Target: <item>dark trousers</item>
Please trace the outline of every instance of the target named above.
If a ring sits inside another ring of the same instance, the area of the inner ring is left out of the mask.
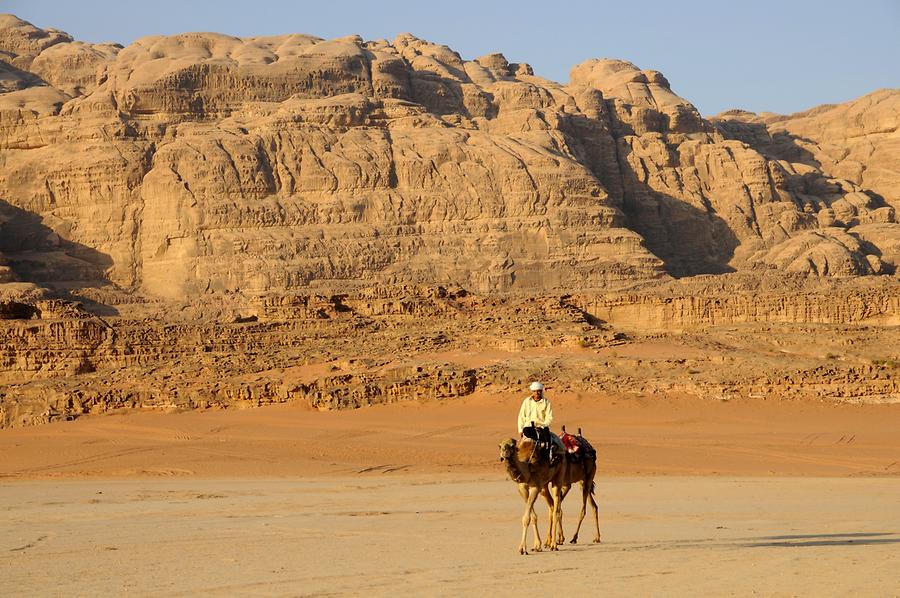
[[[549,445],[551,440],[549,428],[537,426],[528,426],[523,429],[523,435],[528,438]]]

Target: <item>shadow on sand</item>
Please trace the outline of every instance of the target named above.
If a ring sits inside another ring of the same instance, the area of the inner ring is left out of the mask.
[[[900,534],[883,532],[879,533],[861,533],[827,534],[811,534],[775,536],[756,538],[739,546],[746,547],[799,547],[832,546],[868,545],[883,544],[900,544]]]
[[[727,538],[705,538],[670,540],[650,543],[644,542],[605,542],[600,545],[609,549],[625,551],[672,550],[680,550],[726,548],[793,548],[835,546],[854,546],[900,544],[900,533],[884,532],[852,532],[846,533],[808,534]],[[591,545],[577,545],[574,549],[586,549]]]

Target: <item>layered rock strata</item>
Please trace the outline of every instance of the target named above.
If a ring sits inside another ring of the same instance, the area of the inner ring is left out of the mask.
[[[143,38],[130,45],[88,44],[8,15],[0,17],[0,425],[39,423],[122,408],[176,409],[248,406],[299,399],[326,410],[398,400],[457,397],[479,390],[513,390],[537,376],[571,392],[688,392],[705,396],[775,394],[886,402],[896,400],[899,236],[897,90],[883,90],[850,103],[785,117],[732,112],[707,120],[660,74],[620,60],[591,60],[574,67],[566,85],[549,81],[498,53],[467,61],[451,49],[404,34],[391,41],[290,35],[250,38],[194,33]],[[697,357],[642,360],[615,354],[661,340]],[[785,346],[797,358],[784,364]]]
[[[685,393],[711,398],[763,396],[816,398],[840,401],[892,402],[900,399],[899,307],[895,282],[862,289],[845,284],[820,288],[801,281],[794,294],[768,292],[764,301],[753,301],[745,281],[733,281],[722,288],[721,277],[708,277],[707,289],[699,282],[649,287],[638,293],[497,298],[434,287],[377,287],[337,296],[307,295],[260,297],[217,322],[159,318],[97,317],[72,302],[45,299],[1,312],[6,319],[0,329],[0,422],[4,426],[28,425],[127,408],[174,410],[248,407],[299,400],[319,409],[342,409],[403,400],[451,399],[477,392],[521,391],[534,377],[547,381],[555,392],[668,394]],[[660,345],[643,358],[636,357],[648,343]]]
[[[863,176],[813,165],[801,156],[772,153],[765,144],[703,119],[689,102],[676,95],[663,75],[617,60],[592,60],[575,67],[566,86],[536,77],[528,65],[510,63],[499,53],[467,61],[450,49],[405,34],[390,42],[347,37],[328,41],[301,34],[251,39],[204,33],[144,38],[126,47],[82,44],[57,31],[45,31],[7,15],[0,24],[6,93],[0,94],[0,194],[6,257],[23,279],[47,285],[95,285],[103,281],[156,296],[180,299],[206,293],[291,290],[317,284],[339,289],[372,282],[456,284],[479,293],[603,289],[666,276],[726,271],[762,265],[832,277],[894,272],[897,228],[890,192],[871,193]],[[889,115],[863,126],[887,132]],[[891,110],[893,91],[872,110]],[[886,143],[878,160],[894,154]]]

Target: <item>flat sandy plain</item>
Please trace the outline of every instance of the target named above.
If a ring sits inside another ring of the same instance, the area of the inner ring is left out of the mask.
[[[900,413],[897,407],[755,400],[714,401],[675,397],[561,395],[553,397],[559,423],[582,427],[601,451],[598,487],[603,543],[594,545],[590,528],[581,530],[581,543],[522,557],[517,554],[521,501],[497,462],[497,440],[510,436],[519,397],[479,395],[440,403],[406,403],[324,414],[292,405],[237,411],[212,411],[175,414],[123,413],[0,432],[0,564],[5,596],[222,596],[385,595],[407,590],[417,595],[505,595],[557,591],[613,596],[899,596],[900,586]],[[572,495],[566,504],[566,521],[570,533],[580,507]],[[546,531],[546,511],[540,508],[541,528]]]

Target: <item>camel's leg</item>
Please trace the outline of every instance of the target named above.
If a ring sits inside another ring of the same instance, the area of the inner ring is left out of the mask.
[[[555,511],[550,493],[544,494],[548,504],[548,512],[551,523],[551,527],[544,543],[545,548],[551,545],[549,534],[554,534],[557,544],[564,543],[565,539],[564,531],[562,525],[562,512],[561,507],[559,517],[554,516]],[[564,500],[571,486],[561,486],[561,496],[560,501]]]
[[[589,483],[582,483],[582,504],[577,527],[571,541],[572,544],[576,544],[581,525],[585,516],[587,502],[590,497],[590,487]],[[593,502],[592,497],[591,500]]]
[[[592,508],[595,520],[596,532],[593,542],[596,543],[601,543],[601,535],[599,525],[599,521],[598,506],[592,494],[590,492],[588,495]],[[592,484],[593,487],[593,481]]]
[[[565,542],[565,536],[562,524],[563,514],[561,505],[568,493],[571,488],[571,485],[567,485],[562,487],[560,501],[559,518],[557,522],[557,543],[561,544]]]
[[[531,516],[531,523],[533,526],[535,540],[533,544],[533,551],[542,551],[541,542],[536,513],[532,507]],[[521,483],[516,486],[521,497],[527,502],[528,492],[528,485]]]
[[[551,543],[550,535],[554,533],[554,524],[553,501],[552,497],[547,487],[542,490],[542,494],[547,503],[548,509],[548,519],[550,527],[549,527],[547,536],[545,538],[543,546],[549,548]]]
[[[526,504],[525,510],[522,519],[522,535],[519,550],[520,554],[524,555],[528,554],[526,549],[527,533],[532,517],[534,503],[539,493],[539,488],[528,487],[527,491]]]
[[[534,539],[532,547],[532,551],[538,552],[542,550],[541,538],[540,537],[536,513],[533,507],[531,513],[531,522],[533,527],[534,533]]]
[[[548,503],[548,516],[550,524],[544,543],[544,547],[550,548],[551,544],[551,536],[555,536],[555,525],[554,510],[551,497],[549,505]]]
[[[555,532],[558,528],[557,527],[560,516],[562,496],[561,488],[557,487],[552,487],[551,492],[553,499],[553,512],[554,514],[552,524],[552,529],[554,533],[549,534],[551,539],[550,550],[553,551],[558,550],[557,543],[557,536]]]
[[[566,541],[566,537],[562,527],[562,510],[560,507],[560,514],[559,518],[554,517],[553,498],[548,491],[544,496],[547,501],[547,509],[550,520],[550,529],[547,533],[547,538],[544,542],[544,546],[549,548],[550,544],[550,534],[556,535],[556,543],[561,544]],[[560,499],[560,503],[564,500],[569,491],[570,486],[563,486],[561,491],[562,495]]]

